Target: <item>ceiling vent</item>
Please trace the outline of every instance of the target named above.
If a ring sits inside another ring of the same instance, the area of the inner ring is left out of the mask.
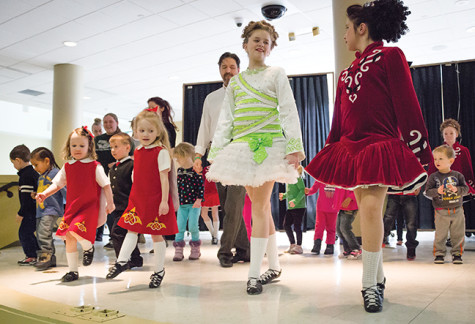
[[[29,89],[24,89],[26,90],[19,91],[18,93],[34,96],[38,96],[44,94],[44,92],[37,91]]]

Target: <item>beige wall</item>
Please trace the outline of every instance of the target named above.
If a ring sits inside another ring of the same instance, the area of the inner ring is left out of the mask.
[[[0,195],[0,221],[2,225],[0,228],[0,249],[14,242],[18,241],[18,230],[20,224],[15,222],[15,217],[19,209],[18,186],[14,186],[8,190],[13,193],[13,198],[8,198],[6,192],[1,192]],[[8,183],[18,181],[18,176],[6,175],[0,175],[0,187]]]

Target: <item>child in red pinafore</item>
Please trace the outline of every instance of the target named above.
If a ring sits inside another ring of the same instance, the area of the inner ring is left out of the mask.
[[[78,280],[78,261],[77,242],[83,247],[83,266],[91,265],[94,253],[94,248],[93,244],[95,240],[96,228],[104,224],[106,219],[106,215],[112,212],[115,208],[109,180],[99,162],[95,161],[96,156],[93,135],[85,127],[75,129],[69,136],[64,149],[66,163],[53,179],[51,185],[44,191],[36,195],[37,202],[41,203],[48,197],[67,185],[66,209],[62,220],[55,235],[64,237],[66,245],[66,254],[69,270],[62,278],[63,283]],[[101,194],[102,189],[107,203],[104,207]]]
[[[134,131],[141,144],[135,151],[134,158],[133,182],[128,205],[117,225],[128,230],[115,265],[110,268],[106,278],[111,279],[128,269],[128,261],[137,243],[138,233],[151,234],[153,242],[155,260],[154,269],[149,286],[151,288],[159,288],[165,273],[164,267],[166,243],[162,235],[172,235],[178,232],[175,209],[179,205],[171,197],[177,198],[176,179],[170,182],[168,173],[176,175],[169,150],[169,141],[166,129],[158,114],[145,110],[138,114],[135,120],[136,129]]]

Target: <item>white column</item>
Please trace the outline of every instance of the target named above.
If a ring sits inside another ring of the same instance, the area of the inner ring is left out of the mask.
[[[62,150],[69,134],[75,128],[80,127],[81,117],[81,107],[83,84],[83,71],[81,66],[70,64],[58,64],[54,66],[53,112],[52,121],[52,150],[58,162],[62,162]]]

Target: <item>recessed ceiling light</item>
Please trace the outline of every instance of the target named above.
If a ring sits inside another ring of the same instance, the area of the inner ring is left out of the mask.
[[[432,49],[432,50],[437,51],[445,50],[448,47],[445,45],[435,45],[437,46],[433,46]]]
[[[64,41],[63,44],[68,47],[73,47],[77,46],[77,43],[73,41]]]
[[[472,27],[468,27],[466,30],[467,33],[475,33],[475,26],[470,26]]]
[[[84,100],[88,100],[92,98],[88,96],[84,96],[83,98]]]

